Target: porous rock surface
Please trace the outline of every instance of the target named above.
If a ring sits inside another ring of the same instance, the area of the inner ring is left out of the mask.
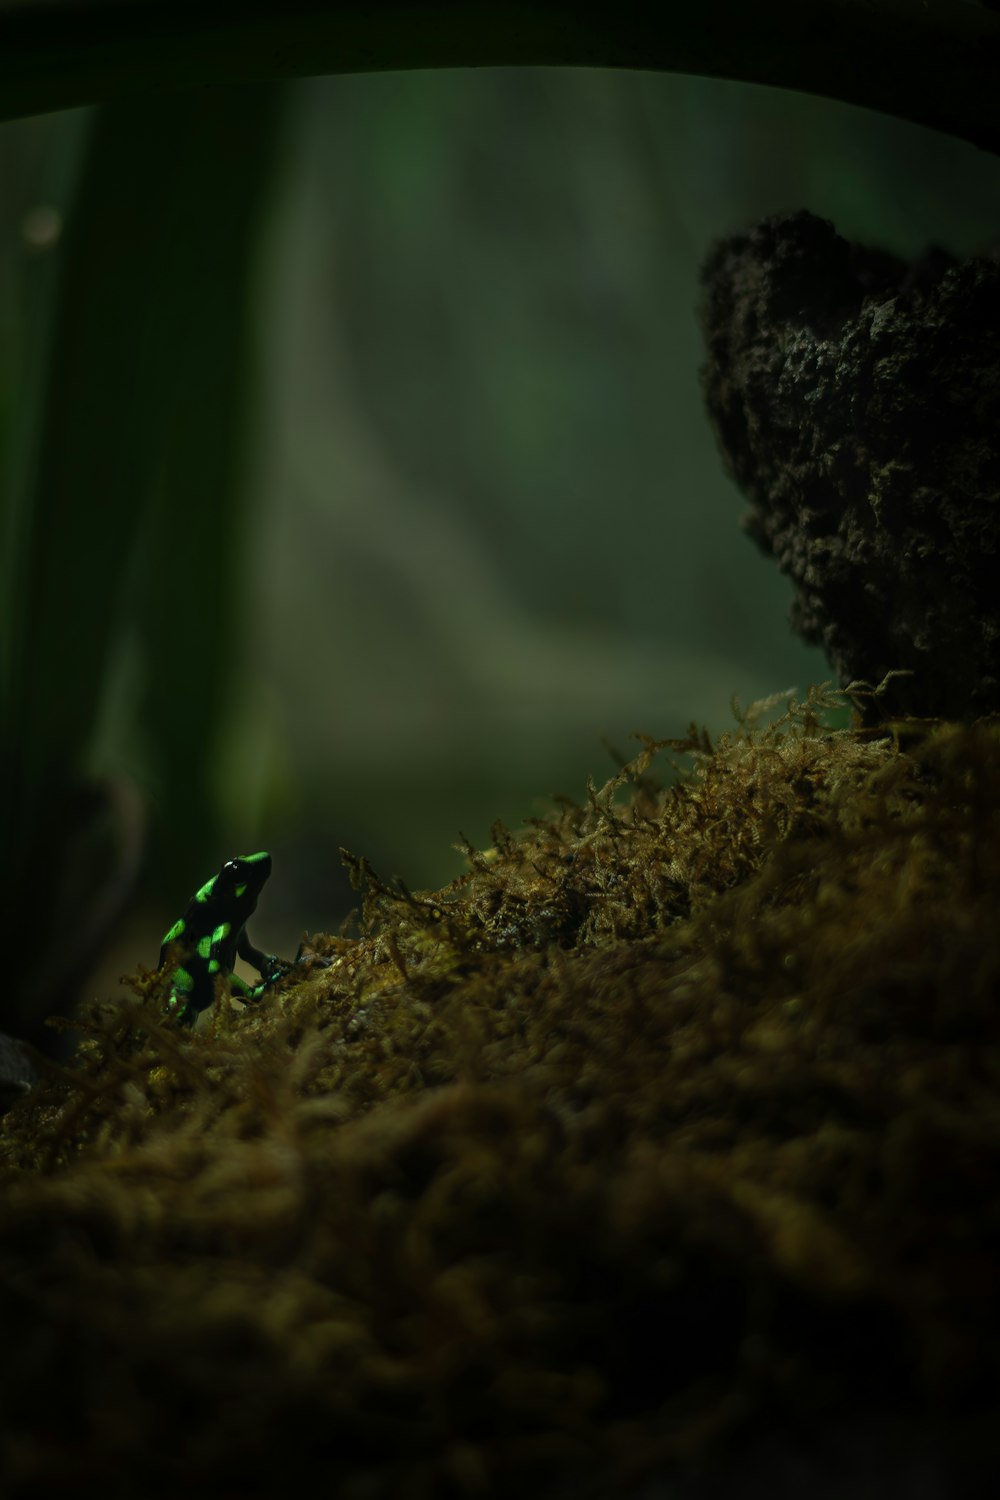
[[[821,644],[844,686],[854,678],[879,683],[894,668],[911,674],[893,679],[879,705],[881,711],[969,719],[1000,707],[1000,593],[996,584],[1000,500],[1000,264],[993,254],[958,262],[936,249],[911,266],[889,255],[851,245],[821,218],[801,212],[767,219],[750,231],[717,244],[704,267],[702,319],[710,358],[702,374],[708,409],[729,469],[750,502],[745,528],[795,584],[792,624],[807,642]]]

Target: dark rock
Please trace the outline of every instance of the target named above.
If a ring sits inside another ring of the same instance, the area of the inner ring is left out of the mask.
[[[0,1114],[4,1113],[15,1101],[27,1094],[37,1080],[37,1071],[29,1055],[20,1042],[0,1031]]]
[[[860,678],[878,684],[892,668],[910,672],[889,682],[878,711],[968,719],[1000,708],[1000,591],[996,558],[1000,523],[1000,261],[984,255],[960,263],[936,249],[911,266],[888,255],[847,244],[828,222],[803,212],[774,218],[715,246],[703,270],[703,323],[710,356],[702,376],[709,412],[730,471],[751,502],[745,528],[795,584],[792,625],[808,642],[822,645],[843,686]]]

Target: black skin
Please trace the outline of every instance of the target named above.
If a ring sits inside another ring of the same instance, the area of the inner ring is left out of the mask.
[[[287,962],[253,947],[246,932],[246,923],[256,908],[258,897],[272,870],[271,855],[264,853],[232,858],[191,899],[181,919],[170,928],[162,943],[158,967],[171,963],[173,978],[166,1009],[184,1024],[192,1024],[198,1014],[213,1003],[220,979],[244,999],[256,999],[291,967]],[[254,967],[261,976],[261,984],[251,987],[232,972],[237,955]]]

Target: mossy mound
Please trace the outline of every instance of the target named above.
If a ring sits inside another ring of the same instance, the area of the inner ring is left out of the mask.
[[[74,1067],[55,1070],[0,1125],[0,1314],[5,1496],[44,1493],[68,1480],[103,1494],[274,1495],[317,1483],[345,1498],[491,1493],[618,1494],[669,1474],[670,1494],[710,1494],[718,1477],[742,1476],[741,1494],[771,1492],[794,1449],[815,1495],[840,1461],[899,1476],[912,1453],[954,1495],[997,1460],[989,1432],[1000,1394],[1000,724],[907,723],[879,731],[828,731],[817,690],[766,728],[747,715],[731,735],[652,744],[603,789],[470,857],[470,873],[434,896],[386,885],[354,859],[364,894],[361,937],[317,940],[329,963],[252,1009],[219,1006],[193,1035],[160,1021],[155,980],[141,979],[139,1001],[90,1005]],[[693,756],[693,768],[664,789],[649,774],[662,751]]]

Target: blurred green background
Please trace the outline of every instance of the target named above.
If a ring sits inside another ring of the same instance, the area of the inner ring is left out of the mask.
[[[911,256],[933,242],[966,254],[995,234],[1000,161],[946,137],[828,101],[714,80],[606,70],[485,69],[340,77],[80,111],[0,126],[0,478],[4,505],[2,593],[4,1026],[37,1037],[39,1015],[110,987],[121,969],[155,962],[160,932],[229,853],[270,848],[276,869],[252,929],[255,942],[292,954],[304,929],[333,930],[354,902],[336,853],[342,843],[419,889],[459,874],[458,831],[482,847],[497,816],[513,827],[544,810],[547,793],[583,797],[587,775],[604,781],[632,730],[681,735],[693,718],[716,731],[731,723],[729,703],[830,676],[824,659],[789,634],[789,587],[740,533],[741,499],[723,473],[699,398],[698,269],[712,241],[769,213],[808,206],[850,236]]]

